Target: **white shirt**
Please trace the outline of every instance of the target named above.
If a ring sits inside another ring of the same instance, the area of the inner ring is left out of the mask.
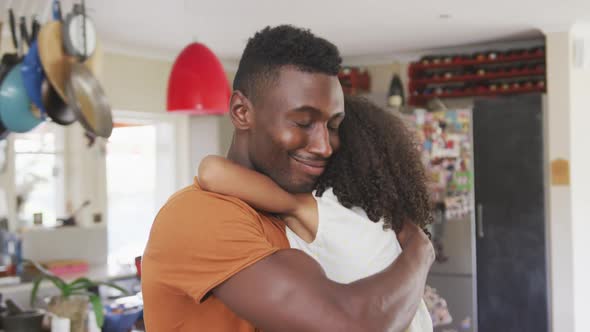
[[[392,230],[383,231],[384,222],[382,220],[376,223],[370,220],[362,209],[356,207],[349,209],[341,205],[331,189],[327,189],[321,197],[315,197],[317,203],[319,222],[316,236],[313,242],[307,243],[288,228],[286,232],[291,247],[303,251],[317,260],[326,273],[328,278],[339,283],[349,283],[369,276],[381,271],[391,264],[398,256],[402,250],[395,234]],[[421,302],[417,312],[407,332],[433,332],[432,322],[424,301]]]

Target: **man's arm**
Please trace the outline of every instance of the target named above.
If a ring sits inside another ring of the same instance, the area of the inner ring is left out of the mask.
[[[239,315],[265,331],[404,331],[413,318],[423,295],[427,274],[434,258],[434,252],[426,235],[415,225],[406,223],[400,237],[400,242],[405,250],[391,265],[381,272],[369,277],[346,285],[333,282],[327,279],[322,269],[312,258],[297,250],[282,250],[241,271],[213,290],[214,294]]]

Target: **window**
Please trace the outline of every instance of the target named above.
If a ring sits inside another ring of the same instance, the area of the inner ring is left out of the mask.
[[[163,115],[151,116],[135,114],[128,114],[124,117],[118,117],[115,112],[115,127],[107,145],[106,165],[107,175],[109,262],[127,264],[143,253],[155,215],[168,197],[177,189],[177,166],[180,162],[176,156],[176,136],[177,128],[174,119]]]
[[[15,180],[17,204],[18,227],[32,226],[35,214],[39,215],[44,226],[55,226],[57,218],[63,216],[65,211],[64,194],[64,128],[52,123],[46,123],[39,126],[30,132],[21,134],[14,134],[15,168]]]

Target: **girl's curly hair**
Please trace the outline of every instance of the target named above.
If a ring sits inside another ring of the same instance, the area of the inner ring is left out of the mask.
[[[346,115],[339,129],[341,144],[340,149],[332,157],[327,168],[316,184],[316,195],[321,196],[326,189],[331,188],[341,204],[348,208],[361,207],[372,221],[377,222],[383,218],[386,230],[391,228],[397,232],[401,230],[404,220],[408,220],[423,228],[432,222],[425,172],[414,136],[408,129],[401,118],[382,109],[363,97],[345,96],[345,109]]]

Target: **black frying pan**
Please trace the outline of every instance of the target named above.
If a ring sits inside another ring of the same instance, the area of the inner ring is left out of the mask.
[[[73,109],[68,106],[49,82],[45,80],[42,86],[42,101],[48,116],[52,119],[52,121],[60,125],[69,125],[76,121],[76,115]]]

